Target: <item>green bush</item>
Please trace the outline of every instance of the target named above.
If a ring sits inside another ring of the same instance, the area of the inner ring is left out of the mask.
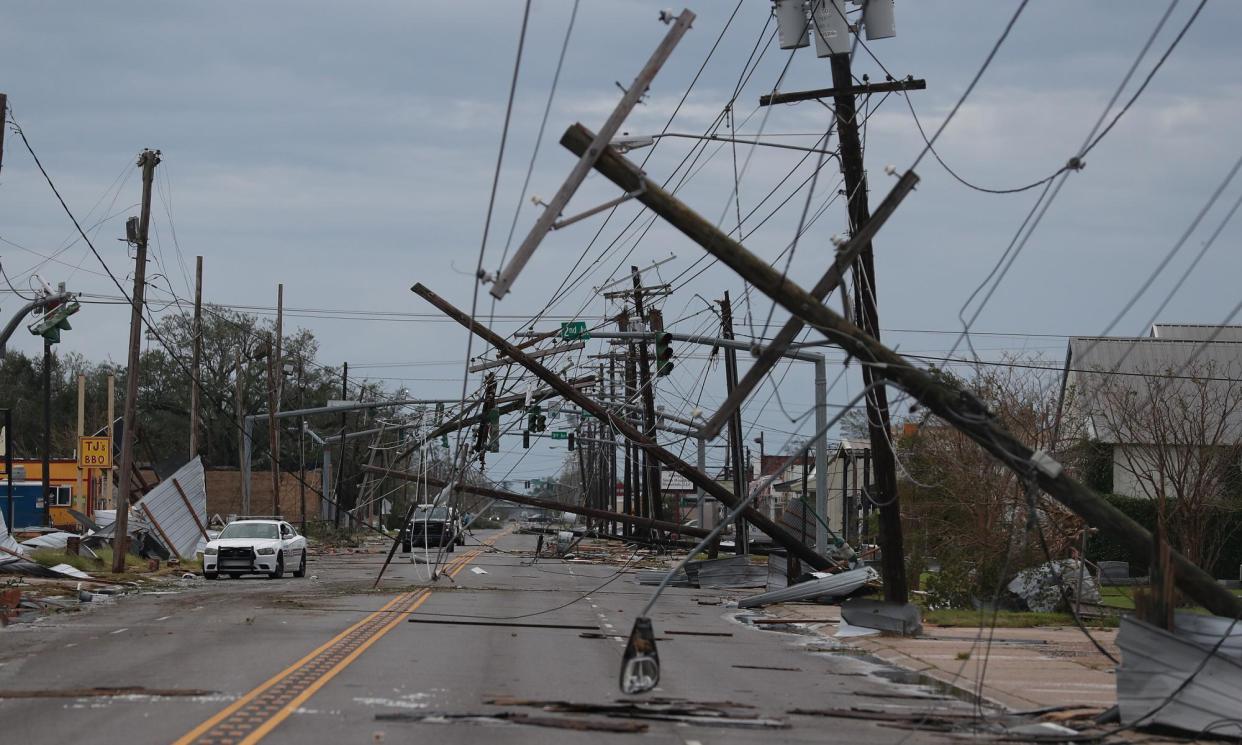
[[[1238,579],[1239,566],[1242,562],[1242,512],[1220,509],[1212,521],[1224,535],[1234,537],[1226,541],[1214,566],[1209,568],[1215,578]],[[1136,554],[1112,537],[1100,532],[1089,537],[1087,547],[1087,558],[1091,561],[1129,561],[1131,576],[1145,576],[1149,573],[1151,552],[1145,551]],[[1105,494],[1105,499],[1112,505],[1145,528],[1154,532],[1157,524],[1157,504],[1153,499],[1112,494]]]

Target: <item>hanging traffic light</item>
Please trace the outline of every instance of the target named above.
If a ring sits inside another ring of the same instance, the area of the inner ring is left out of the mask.
[[[575,451],[575,436],[573,432],[569,432],[567,438],[568,451]]]
[[[529,449],[530,445],[530,430],[523,430],[523,449]]]
[[[500,413],[498,409],[492,408],[488,414],[488,434],[489,438],[488,447],[488,451],[495,453],[500,452]]]
[[[42,336],[52,344],[61,342],[60,334],[61,330],[71,330],[71,326],[68,321],[68,317],[77,313],[80,309],[79,303],[75,300],[70,300],[65,303],[53,303],[46,306],[43,316],[39,320],[27,327],[32,334]]]
[[[660,332],[656,334],[656,342],[655,346],[656,356],[656,376],[667,376],[672,372],[674,365],[672,361],[673,357],[672,342],[672,334],[667,332]]]

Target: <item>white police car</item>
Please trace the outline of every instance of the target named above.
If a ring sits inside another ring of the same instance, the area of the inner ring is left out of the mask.
[[[294,577],[304,577],[306,572],[306,540],[288,523],[278,518],[247,518],[233,521],[223,529],[217,538],[208,542],[203,553],[203,572],[206,579],[217,579],[221,573],[237,578],[244,574],[266,574],[273,579],[282,577],[286,570],[292,566]]]

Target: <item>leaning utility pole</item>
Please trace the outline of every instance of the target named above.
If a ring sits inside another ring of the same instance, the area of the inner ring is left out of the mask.
[[[119,478],[119,493],[117,497],[112,572],[119,573],[124,571],[127,551],[128,523],[133,465],[134,446],[144,304],[145,280],[152,188],[155,167],[160,161],[160,152],[147,149],[140,154],[136,165],[142,168],[142,202],[137,234],[134,285],[131,301],[131,314],[125,398],[123,404],[123,426]]]
[[[193,323],[192,328],[193,343],[191,385],[190,420],[189,455],[190,460],[198,456],[200,421],[201,367],[202,343],[202,286],[203,258],[200,254],[196,259],[196,273]]]
[[[743,454],[743,441],[741,411],[739,407],[730,418],[728,428],[731,457],[733,465],[732,476],[734,494],[740,496],[746,495],[746,466]],[[724,346],[726,385],[726,394],[731,393],[737,384],[737,350],[730,346]],[[729,340],[734,339],[730,297],[727,290],[720,302],[721,312],[722,338]],[[746,522],[740,518],[735,524],[735,548],[737,553],[749,554],[749,540]]]

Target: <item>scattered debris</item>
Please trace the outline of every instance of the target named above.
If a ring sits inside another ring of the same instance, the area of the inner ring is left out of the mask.
[[[690,630],[665,630],[664,633],[672,635],[708,636],[719,637],[733,637],[733,632],[717,632]]]
[[[1040,612],[1053,612],[1063,608],[1067,601],[1072,604],[1076,598],[1083,603],[1098,604],[1101,599],[1098,582],[1076,559],[1062,559],[1053,561],[1019,572],[1007,586],[1008,590],[1021,597],[1031,611]],[[1080,576],[1083,584],[1079,589]]]
[[[516,712],[502,712],[482,714],[458,713],[431,713],[401,712],[383,713],[375,715],[376,721],[409,722],[432,722],[444,723],[458,721],[477,723],[509,723],[560,729],[620,733],[642,733],[648,730],[648,724],[637,722],[617,722],[583,719],[533,716]]]
[[[844,621],[842,621],[834,637],[837,638],[853,638],[878,635],[882,632],[878,629],[870,628],[852,625]]]
[[[731,667],[739,669],[766,670],[772,671],[795,672],[802,672],[802,668],[792,667],[769,666],[757,665],[735,664]]]
[[[476,566],[477,567],[471,567],[471,572],[479,575],[483,575],[488,573],[487,571],[481,568]]]
[[[613,703],[579,703],[563,701],[535,700],[500,697],[484,702],[490,705],[501,706],[522,706],[538,708],[548,712],[563,713],[600,714],[613,718],[630,718],[669,721],[690,724],[751,728],[784,729],[790,726],[783,720],[756,716],[740,710],[754,709],[751,705],[728,702],[692,702],[678,699],[620,700]]]
[[[124,687],[99,687],[56,689],[8,690],[0,690],[0,700],[19,699],[50,699],[60,698],[73,699],[80,698],[126,696],[179,697],[195,697],[213,695],[215,691],[200,689],[179,689],[149,688],[141,686],[128,686]]]
[[[816,578],[784,588],[763,593],[739,600],[738,608],[748,608],[793,601],[845,597],[880,579],[877,571],[869,567],[834,574],[815,573]]]
[[[583,630],[598,631],[598,627],[594,626],[558,624],[520,623],[499,621],[458,620],[410,618],[406,621],[413,623],[475,626],[486,626],[516,628],[535,628],[569,630]]]
[[[841,613],[843,622],[856,626],[909,636],[918,635],[922,629],[920,613],[918,607],[908,603],[900,604],[864,598],[853,598],[841,604]]]

